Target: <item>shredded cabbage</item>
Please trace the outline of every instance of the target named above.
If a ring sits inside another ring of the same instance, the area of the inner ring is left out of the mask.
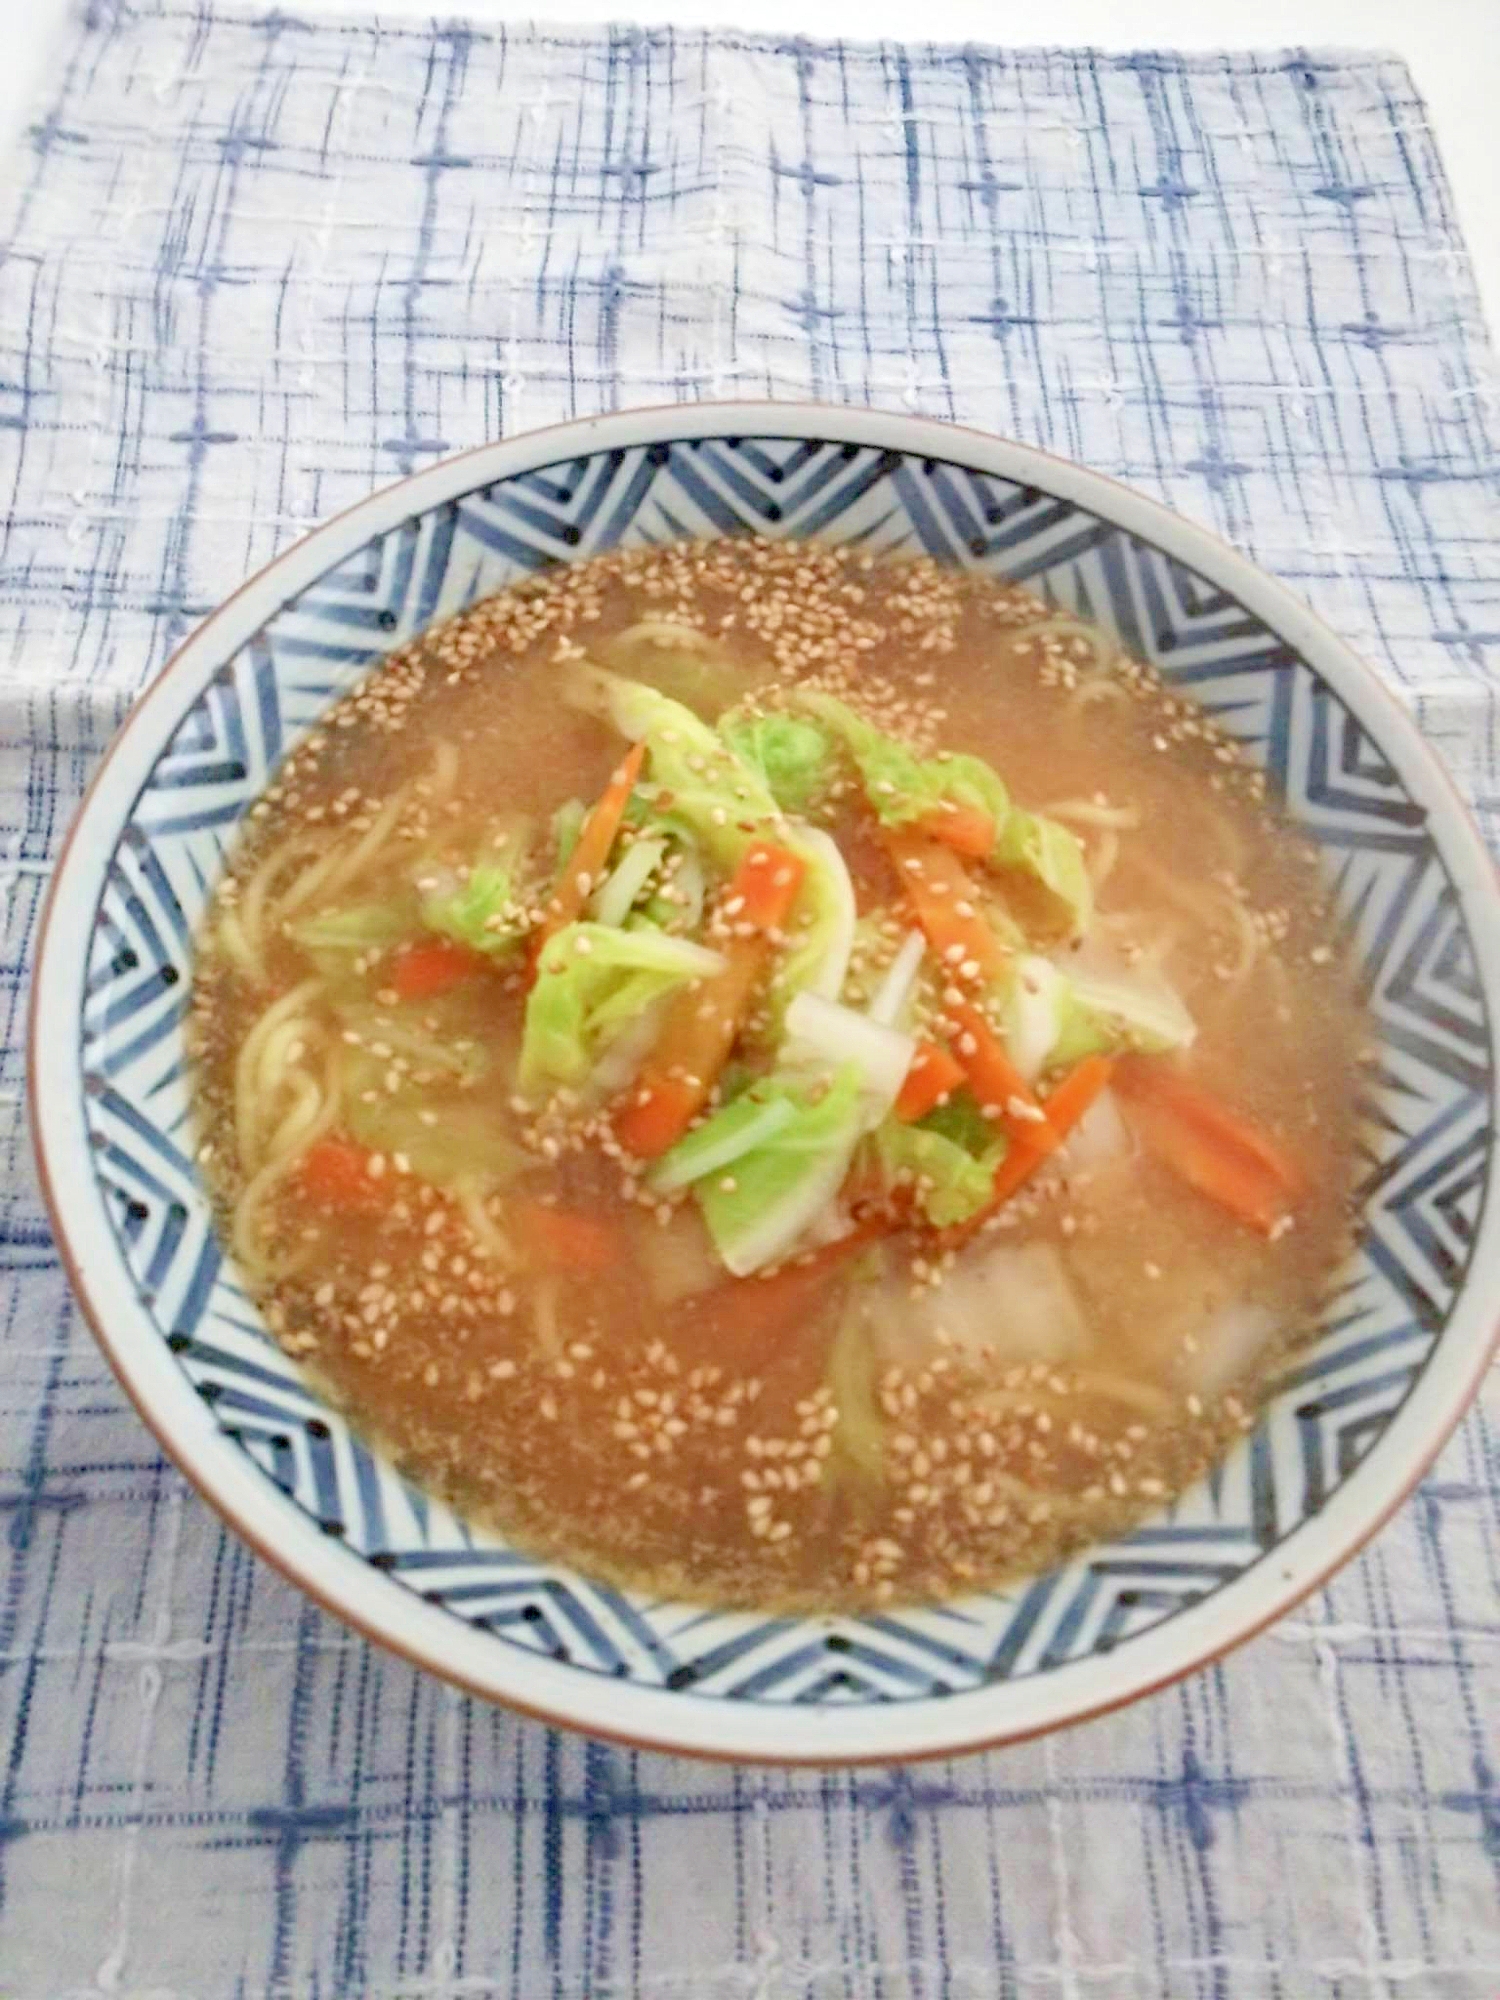
[[[421,906],[422,923],[429,929],[494,958],[507,957],[519,947],[530,925],[518,894],[515,849],[505,856],[475,861],[462,881],[424,896]]]
[[[1070,1066],[1089,1054],[1130,1050],[1154,1055],[1188,1047],[1196,1038],[1196,1026],[1179,995],[1160,977],[1081,973],[1065,979],[1058,1014],[1058,1033],[1048,1058],[1049,1066]]]
[[[420,1082],[425,1072],[467,1085],[476,1082],[490,1067],[491,1055],[470,1028],[462,1008],[445,999],[422,1003],[419,1018],[409,1009],[383,1007],[366,1000],[353,1000],[337,1005],[340,1028],[359,1037],[352,1049],[370,1052],[380,1065],[382,1088],[393,1058],[401,1058]]]
[[[722,1261],[734,1275],[744,1277],[791,1254],[833,1207],[865,1123],[861,1071],[851,1064],[832,1077],[805,1081],[784,1077],[766,1079],[751,1092],[764,1104],[780,1097],[792,1106],[792,1118],[759,1144],[736,1159],[731,1173],[711,1173],[696,1183],[694,1193]]]
[[[992,1194],[994,1171],[1005,1151],[1004,1142],[991,1136],[987,1151],[979,1158],[946,1134],[921,1122],[910,1125],[889,1117],[879,1127],[873,1137],[884,1178],[891,1184],[905,1170],[913,1176],[913,1194],[925,1218],[933,1227],[946,1228],[965,1222],[984,1208]]]
[[[565,926],[549,939],[540,956],[535,983],[528,998],[519,1071],[519,1087],[529,1095],[547,1088],[583,1086],[609,1048],[666,994],[689,980],[701,979],[723,968],[720,954],[652,929],[622,930],[588,921]]]
[[[989,862],[1007,875],[1007,892],[1026,927],[1044,936],[1082,936],[1092,916],[1092,890],[1082,847],[1070,828],[1012,804],[1002,779],[984,760],[966,753],[942,753],[926,759],[863,719],[833,695],[806,691],[799,700],[848,746],[876,815],[886,825],[901,826],[930,819],[947,804],[980,811],[991,819],[996,834]]]
[[[779,713],[755,716],[734,712],[719,719],[719,732],[745,766],[757,773],[775,801],[786,812],[804,814],[826,788],[830,776],[831,747],[827,734],[808,718]]]
[[[803,859],[807,870],[789,926],[793,941],[776,973],[771,996],[777,1012],[804,987],[834,999],[842,988],[856,919],[854,893],[843,856],[830,836],[816,827],[788,825],[761,774],[744,763],[717,733],[685,706],[640,683],[629,681],[582,661],[570,667],[569,696],[576,704],[608,718],[624,735],[649,745],[651,784],[633,823],[650,823],[652,792],[659,803],[654,808],[665,827],[684,829],[724,874],[731,874],[754,839],[772,839],[787,845]]]
[[[743,1155],[777,1135],[796,1116],[793,1101],[785,1095],[758,1096],[752,1090],[724,1106],[680,1140],[661,1159],[648,1177],[651,1187],[659,1192],[670,1192],[690,1184],[715,1171],[721,1171]]]
[[[916,1046],[912,1037],[809,991],[794,997],[785,1015],[786,1038],[781,1059],[792,1066],[808,1062],[833,1066],[842,1062],[858,1066],[867,1105],[867,1123],[872,1126],[884,1117],[894,1103],[912,1063]]]
[[[627,738],[646,741],[650,753],[648,797],[670,795],[661,809],[672,821],[687,828],[724,873],[731,873],[754,838],[778,837],[781,829],[780,809],[759,775],[743,764],[712,728],[683,704],[642,683],[628,680],[580,660],[570,664],[565,692],[574,703],[608,719]]]
[[[553,812],[550,829],[555,851],[555,869],[560,870],[571,856],[588,816],[588,808],[582,800],[575,797],[565,801]]]
[[[667,854],[667,838],[638,835],[625,849],[619,861],[590,897],[588,906],[592,918],[607,925],[618,926],[624,923]]]
[[[947,802],[986,812],[1001,829],[1010,809],[1007,791],[1001,779],[985,761],[960,752],[925,759],[863,719],[835,696],[807,691],[798,698],[849,748],[875,812],[884,824],[898,826],[929,817]]]
[[[867,1310],[868,1294],[854,1300],[846,1310],[831,1345],[825,1378],[838,1417],[833,1432],[833,1457],[843,1467],[869,1481],[879,1481],[884,1475],[886,1427],[875,1388],[875,1347]]]
[[[804,861],[806,873],[790,925],[794,941],[786,954],[773,984],[773,998],[782,1003],[803,989],[833,1001],[842,991],[855,938],[857,909],[853,885],[841,850],[828,832],[808,825],[784,832],[783,841]]]
[[[1008,872],[1007,892],[1024,926],[1045,937],[1080,937],[1087,929],[1093,913],[1092,885],[1081,844],[1071,830],[1060,823],[1014,806],[1000,829],[991,861]]]
[[[352,1137],[365,1146],[389,1155],[400,1154],[414,1175],[438,1188],[453,1189],[468,1181],[491,1187],[505,1185],[529,1167],[529,1157],[507,1135],[492,1106],[470,1099],[440,1103],[427,1092],[388,1093],[378,1087],[348,1094],[343,1118]],[[437,1121],[429,1126],[419,1115],[421,1109],[437,1110]]]

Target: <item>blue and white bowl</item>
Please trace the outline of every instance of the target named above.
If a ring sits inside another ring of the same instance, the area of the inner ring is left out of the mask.
[[[1051,1728],[1126,1701],[1206,1662],[1278,1616],[1353,1553],[1410,1491],[1475,1392],[1490,1350],[1500,1267],[1500,1220],[1487,1198],[1493,1159],[1500,899],[1488,855],[1437,763],[1369,672],[1285,590],[1204,532],[1108,480],[1025,447],[908,416],[749,403],[616,414],[477,449],[381,492],[308,537],[237,592],[179,650],[132,714],[90,788],[58,871],[41,936],[32,1013],[30,1077],[36,1147],[58,1240],[93,1328],[141,1413],[190,1478],[242,1535],[321,1603],[370,1636],[469,1689],[563,1724],[670,1750],[739,1758],[834,1762],[944,1754]],[[1342,924],[1361,963],[1379,1039],[1361,1249],[1330,1287],[1320,1334],[1278,1383],[1261,1425],[1214,1474],[1157,1519],[1036,1579],[934,1608],[861,1617],[775,1619],[620,1593],[484,1535],[396,1475],[319,1399],[268,1335],[220,1240],[191,1154],[183,1039],[194,929],[241,819],[286,751],[388,649],[525,573],[614,547],[746,530],[929,554],[1021,583],[1103,624],[1211,711],[1261,764],[1294,823],[1324,849]]]

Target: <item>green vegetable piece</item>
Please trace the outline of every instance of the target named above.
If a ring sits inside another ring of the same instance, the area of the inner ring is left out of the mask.
[[[639,791],[645,803],[635,824],[646,825],[653,808],[667,827],[685,831],[723,876],[731,875],[753,840],[782,840],[804,859],[807,871],[790,927],[795,939],[772,987],[773,1009],[778,1013],[804,985],[834,999],[841,990],[855,918],[853,891],[846,866],[831,838],[817,828],[788,826],[763,776],[740,759],[718,734],[689,709],[651,688],[578,661],[569,668],[568,696],[575,704],[607,718],[627,737],[648,742],[650,779]]]
[[[853,757],[873,807],[883,824],[896,827],[927,818],[948,802],[986,812],[1000,829],[1011,809],[1004,782],[983,760],[961,752],[925,759],[866,721],[834,696],[810,691],[799,699],[843,741]]]
[[[986,762],[966,753],[945,753],[925,759],[861,718],[834,696],[810,691],[799,698],[849,749],[875,812],[884,825],[897,827],[927,820],[947,803],[987,813],[997,832],[988,863],[1005,874],[1007,896],[1026,929],[1044,937],[1077,937],[1086,930],[1092,914],[1092,890],[1081,845],[1068,827],[1013,805],[1003,782]]]
[[[580,660],[571,664],[566,690],[574,703],[608,719],[626,737],[648,743],[650,780],[641,788],[648,804],[669,795],[668,819],[688,829],[724,874],[730,874],[754,838],[776,837],[782,814],[764,780],[736,756],[714,729],[683,704],[642,683],[627,680]]]
[[[516,952],[528,930],[528,921],[516,892],[516,870],[512,860],[476,862],[465,879],[452,890],[425,896],[421,906],[422,921],[429,929],[498,960]]]
[[[1087,929],[1093,910],[1092,884],[1081,844],[1068,826],[1014,806],[999,833],[992,857],[993,864],[1009,872],[1007,894],[1025,929],[1045,937],[1078,937]]]
[[[689,979],[704,978],[722,966],[720,955],[653,929],[629,930],[580,921],[561,928],[545,945],[527,1004],[519,1072],[519,1087],[528,1094],[550,1088],[583,1086],[606,1051],[649,1012],[655,1002]]]
[[[426,1092],[406,1090],[389,1095],[383,1088],[383,1065],[370,1065],[370,1082],[363,1092],[351,1092],[343,1117],[352,1136],[361,1144],[387,1154],[401,1154],[415,1176],[445,1190],[456,1188],[468,1181],[501,1187],[519,1176],[531,1163],[530,1157],[508,1137],[494,1106],[468,1098],[445,1103]],[[437,1123],[428,1126],[419,1116],[421,1109],[438,1110]]]
[[[338,1006],[339,1025],[360,1038],[352,1047],[381,1045],[405,1060],[419,1083],[428,1073],[467,1085],[476,1082],[490,1068],[490,1056],[473,1029],[475,1025],[455,995],[424,1004],[421,1021],[436,1018],[438,1026],[430,1032],[405,1009],[381,1006],[363,999]],[[382,1088],[391,1063],[386,1057],[380,1065],[380,1083]]]
[[[978,1158],[991,1158],[998,1163],[996,1122],[986,1119],[977,1101],[967,1088],[958,1088],[951,1092],[946,1103],[935,1107],[918,1122],[917,1129],[937,1134]]]
[[[826,733],[807,718],[778,713],[756,716],[734,712],[719,719],[719,732],[740,760],[758,775],[777,804],[786,812],[804,814],[824,792],[832,774],[832,747]]]
[[[655,1191],[670,1192],[732,1165],[745,1153],[766,1142],[792,1122],[797,1112],[787,1096],[757,1097],[752,1091],[725,1105],[674,1145],[659,1161],[647,1178]]]
[[[914,1196],[926,1220],[935,1227],[946,1228],[960,1224],[979,1212],[991,1197],[995,1166],[1003,1155],[1005,1145],[990,1134],[987,1152],[979,1157],[954,1140],[923,1122],[909,1125],[890,1117],[875,1131],[875,1142],[885,1177],[891,1181],[903,1169],[915,1176]]]
[[[723,1263],[736,1275],[745,1276],[792,1253],[836,1200],[863,1125],[862,1077],[858,1067],[849,1064],[830,1079],[771,1078],[756,1086],[746,1096],[766,1102],[779,1095],[793,1106],[793,1118],[764,1141],[736,1159],[731,1174],[711,1174],[697,1183],[694,1192]]]
[[[564,866],[575,848],[588,815],[588,808],[584,801],[575,797],[564,801],[552,815],[550,830],[555,852],[555,873]]]
[[[1078,975],[1065,980],[1058,1012],[1058,1034],[1047,1060],[1047,1068],[1070,1067],[1090,1054],[1129,1051],[1159,1055],[1190,1046],[1196,1037],[1196,1025],[1177,993],[1163,981],[1126,976]]]

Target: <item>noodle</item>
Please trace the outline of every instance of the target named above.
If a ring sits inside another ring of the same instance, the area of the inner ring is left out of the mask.
[[[558,1279],[554,1276],[547,1276],[538,1281],[533,1291],[533,1323],[539,1352],[544,1359],[555,1363],[563,1355],[563,1337],[560,1325],[558,1306]]]
[[[1104,828],[1097,847],[1088,854],[1087,861],[1091,883],[1096,895],[1106,884],[1119,858],[1120,850],[1120,836],[1111,828]]]
[[[479,1252],[508,1266],[514,1266],[516,1259],[510,1240],[488,1211],[481,1186],[473,1180],[465,1180],[454,1189],[455,1198],[469,1228]]]
[[[1112,806],[1095,800],[1067,799],[1046,806],[1041,810],[1050,818],[1098,830],[1136,831],[1143,822],[1140,809],[1132,805]]]
[[[703,653],[717,652],[719,648],[711,636],[697,627],[669,617],[649,617],[638,621],[620,632],[610,644],[612,650],[630,651],[639,644],[660,646],[669,650]]]
[[[282,922],[320,893],[331,898],[350,885],[379,852],[398,824],[409,803],[409,791],[404,787],[395,793],[352,847],[342,844],[311,865],[281,900],[280,913]]]
[[[235,1064],[235,1127],[241,1164],[248,1173],[258,1164],[263,1118],[261,1060],[267,1043],[284,1022],[294,1022],[311,997],[322,989],[322,981],[316,977],[307,979],[267,1007],[244,1036]],[[272,1089],[277,1079],[270,1079]]]

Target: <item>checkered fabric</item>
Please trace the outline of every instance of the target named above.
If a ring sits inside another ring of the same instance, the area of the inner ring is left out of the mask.
[[[824,1776],[698,1766],[562,1738],[429,1681],[330,1623],[224,1531],[152,1446],[72,1309],[33,1184],[20,1105],[25,977],[39,896],[82,784],[132,698],[194,621],[308,525],[439,454],[569,415],[676,398],[810,396],[918,410],[1022,437],[1129,481],[1214,527],[1304,594],[1411,706],[1491,832],[1500,832],[1500,389],[1423,108],[1399,62],[1321,54],[1195,57],[836,44],[626,29],[578,34],[101,1],[80,17],[0,184],[0,1993],[7,2000],[131,1994],[139,2000],[614,2000],[1496,2000],[1500,1979],[1500,1405],[1495,1386],[1398,1520],[1321,1596],[1219,1668],[1072,1734],[946,1765]]]

